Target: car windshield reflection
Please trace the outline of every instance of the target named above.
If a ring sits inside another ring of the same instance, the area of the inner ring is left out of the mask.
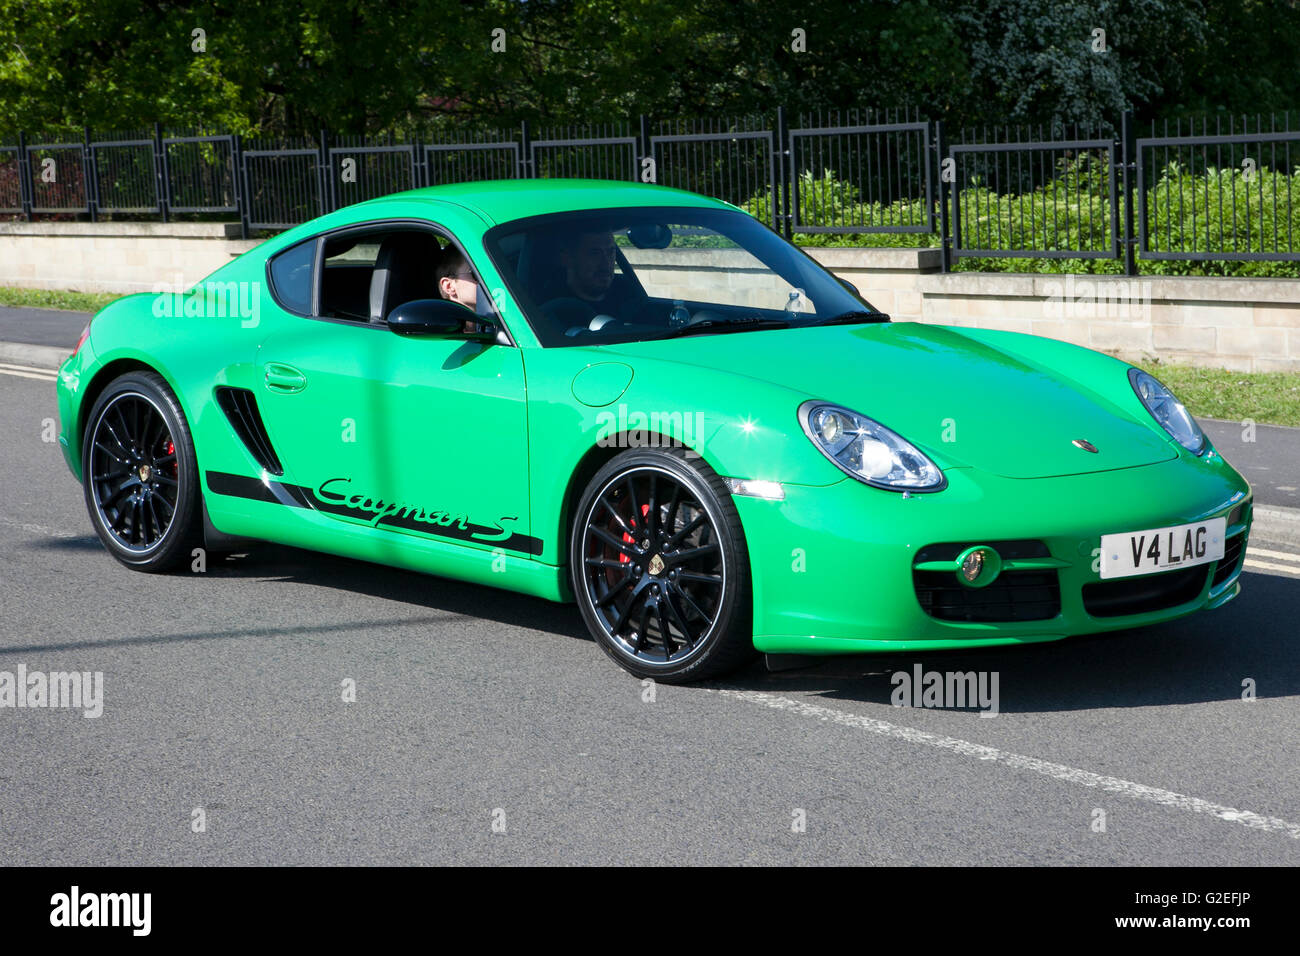
[[[543,346],[579,345],[817,325],[849,321],[888,321],[888,317],[871,307],[817,263],[744,212],[692,207],[612,209],[538,216],[494,228],[486,237],[487,248]]]

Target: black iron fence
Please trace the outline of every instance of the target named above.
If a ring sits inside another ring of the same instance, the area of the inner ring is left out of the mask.
[[[570,129],[520,129],[374,140],[331,136],[326,130],[309,139],[260,141],[212,130],[58,131],[0,141],[0,213],[30,219],[48,215],[119,216],[238,215],[244,234],[284,229],[352,203],[420,186],[506,178],[595,178],[655,182],[721,198],[747,210],[787,237],[816,233],[917,235],[917,243],[941,246],[945,270],[964,257],[1023,257],[1119,260],[1131,275],[1140,260],[1300,260],[1300,132],[1292,128],[1290,115],[1152,125],[1142,137],[1129,114],[1114,128],[964,130],[950,140],[942,125],[912,111],[858,111],[790,117],[780,108],[773,117],[628,123]]]
[[[1090,134],[1075,127],[1060,138],[1030,140],[1019,137],[1020,130],[992,130],[992,135],[971,133],[967,141],[949,146],[948,175],[952,182],[952,249],[955,256],[1114,258],[1121,252],[1121,234],[1117,212],[1117,178],[1121,172],[1114,140],[1097,132]],[[1044,234],[1053,237],[1051,249],[1040,249]]]
[[[1194,124],[1175,123],[1172,134],[1166,122],[1160,135],[1136,139],[1131,150],[1139,197],[1153,196],[1154,202],[1141,202],[1136,243],[1141,259],[1300,260],[1300,211],[1293,203],[1300,195],[1300,132],[1289,129],[1289,113],[1278,129],[1278,117],[1270,115],[1267,132],[1261,116],[1254,121],[1217,118],[1212,131],[1208,120],[1202,120],[1198,134]]]

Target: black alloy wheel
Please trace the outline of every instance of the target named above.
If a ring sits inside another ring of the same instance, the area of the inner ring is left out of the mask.
[[[723,481],[695,456],[693,461],[682,448],[622,452],[596,474],[579,504],[571,557],[574,588],[584,619],[595,638],[617,663],[636,675],[668,681],[695,680],[729,671],[753,656],[748,557],[735,508]]]
[[[172,567],[189,558],[189,548],[202,540],[198,513],[197,471],[191,437],[176,399],[158,374],[133,371],[113,381],[98,398],[88,419],[83,448],[83,484],[88,511],[96,531],[106,548],[121,562],[138,570],[155,571]]]

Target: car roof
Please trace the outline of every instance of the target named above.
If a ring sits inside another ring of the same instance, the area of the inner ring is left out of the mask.
[[[477,181],[427,187],[387,195],[358,205],[372,207],[396,200],[422,200],[453,203],[471,209],[490,222],[501,223],[540,214],[598,208],[612,208],[630,206],[687,206],[721,208],[732,208],[729,204],[683,190],[653,184],[593,179],[509,179]]]

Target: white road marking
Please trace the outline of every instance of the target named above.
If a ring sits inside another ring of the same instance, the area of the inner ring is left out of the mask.
[[[1244,566],[1247,567],[1262,570],[1269,570],[1300,577],[1300,568],[1277,564],[1269,562],[1255,561],[1248,558],[1244,561]]]
[[[58,376],[56,372],[35,367],[14,365],[0,362],[0,373],[43,381],[57,381]]]
[[[966,741],[890,723],[882,720],[759,691],[719,690],[722,696],[748,701],[801,716],[832,722],[883,736],[949,751],[960,755],[1003,764],[1017,770],[1026,770],[1069,783],[1095,788],[1176,809],[1209,815],[1254,829],[1278,833],[1300,841],[1300,825],[1281,819],[1216,804],[1190,796]]]
[[[1253,547],[1248,546],[1247,553],[1249,555],[1300,563],[1300,554],[1296,554],[1292,553]]]
[[[10,363],[8,362],[0,362],[0,368],[12,369],[14,370],[30,372],[57,377],[58,373],[57,370],[42,367]]]

